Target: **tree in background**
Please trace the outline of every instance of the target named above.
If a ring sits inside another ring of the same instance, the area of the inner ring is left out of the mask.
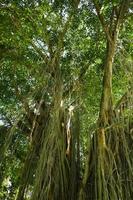
[[[0,84],[1,88],[0,109],[1,113],[0,140],[0,184],[1,188],[0,195],[0,199],[15,199],[19,200],[28,199],[36,200],[67,199],[73,200],[82,199],[102,200],[115,199],[131,199],[133,194],[132,185],[133,169],[132,148],[132,107],[133,103],[132,80],[132,45],[131,47],[132,29],[131,16],[132,12],[131,1],[107,1],[103,2],[99,1],[44,1],[19,1],[6,1],[1,3],[1,19],[2,19],[0,48],[1,54],[1,69]]]

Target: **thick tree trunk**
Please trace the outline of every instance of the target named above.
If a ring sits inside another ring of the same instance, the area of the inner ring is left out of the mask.
[[[105,129],[110,123],[111,125],[113,115],[113,111],[112,94],[112,67],[114,59],[115,51],[116,41],[116,37],[110,42],[111,41],[107,41],[107,52],[104,67],[103,87],[103,89],[102,94],[100,108],[99,119],[98,123],[99,121],[98,140],[98,145],[100,149],[106,147],[105,133]]]
[[[61,132],[61,122],[60,115],[62,96],[63,92],[62,81],[61,72],[58,63],[54,63],[54,69],[55,67],[54,76],[54,82],[52,90],[53,92],[53,101],[51,106],[52,106],[50,114],[50,123],[49,123],[45,138],[42,138],[42,148],[40,153],[40,157],[37,170],[35,184],[34,192],[32,198],[34,200],[41,200],[45,199],[48,200],[59,199],[59,195],[60,195],[60,199],[66,199],[65,196],[66,194],[64,190],[63,192],[64,186],[63,185],[66,180],[64,180],[65,176],[64,168],[65,158],[65,144],[64,140],[63,135]]]
[[[103,84],[103,90],[102,94],[100,110],[99,121],[99,125],[100,127],[104,127],[105,125],[109,124],[111,119],[110,119],[112,112],[112,67],[114,58],[115,50],[115,41],[112,41],[112,43],[108,42],[107,43],[107,52],[106,59],[104,67],[104,71]]]
[[[102,93],[100,109],[99,118],[99,127],[97,135],[97,178],[97,183],[96,181],[97,187],[97,194],[96,198],[100,200],[107,199],[106,192],[105,193],[103,192],[106,188],[105,183],[104,185],[105,179],[105,168],[104,164],[105,156],[106,143],[105,134],[105,129],[110,123],[111,125],[113,109],[112,106],[112,67],[114,58],[115,50],[115,43],[117,42],[112,40],[112,42],[107,41],[107,53],[104,68],[103,87],[103,91]]]

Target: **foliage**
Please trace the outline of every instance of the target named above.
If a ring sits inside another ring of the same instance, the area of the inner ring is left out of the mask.
[[[131,199],[133,193],[132,186],[133,164],[132,154],[133,126],[132,110],[133,104],[132,77],[133,71],[132,64],[132,21],[131,16],[132,12],[131,1],[91,1],[81,0],[67,1],[36,0],[28,1],[17,0],[13,1],[4,1],[0,3],[1,7],[1,15],[0,57],[1,63],[0,86],[0,193],[0,199],[34,200],[63,199],[78,200],[87,199],[97,200],[120,199]],[[104,130],[105,134],[106,148],[101,144],[100,131]],[[113,54],[109,64],[108,57],[111,53]],[[112,72],[106,71],[110,68]]]

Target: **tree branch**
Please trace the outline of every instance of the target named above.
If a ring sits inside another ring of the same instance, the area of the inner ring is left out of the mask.
[[[104,31],[108,40],[108,41],[112,43],[111,35],[110,35],[108,26],[107,25],[102,14],[101,15],[101,10],[100,6],[96,0],[93,0],[94,5],[98,16]]]
[[[117,34],[119,30],[121,23],[124,17],[124,13],[125,14],[130,2],[130,0],[125,0],[121,3],[120,7],[117,12],[117,18],[115,26],[114,33],[116,33]]]

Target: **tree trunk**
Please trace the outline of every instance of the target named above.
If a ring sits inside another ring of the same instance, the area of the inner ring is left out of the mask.
[[[112,42],[107,41],[107,53],[104,68],[103,87],[103,91],[102,93],[100,109],[99,118],[99,127],[97,135],[97,183],[97,198],[100,200],[107,199],[106,192],[105,193],[102,191],[106,190],[106,187],[104,183],[105,181],[105,168],[104,164],[105,156],[106,143],[105,134],[105,129],[110,123],[111,125],[113,109],[112,106],[112,67],[114,58],[115,50],[115,43],[117,42],[112,40]]]

